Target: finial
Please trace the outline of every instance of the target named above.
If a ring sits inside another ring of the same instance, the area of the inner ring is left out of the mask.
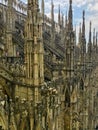
[[[85,15],[85,10],[83,10],[83,19]]]
[[[70,0],[70,4],[72,4],[72,0]]]

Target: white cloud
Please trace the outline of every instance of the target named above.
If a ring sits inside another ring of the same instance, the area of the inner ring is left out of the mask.
[[[89,4],[88,6],[88,10],[91,11],[98,11],[98,2],[97,2],[93,4]]]

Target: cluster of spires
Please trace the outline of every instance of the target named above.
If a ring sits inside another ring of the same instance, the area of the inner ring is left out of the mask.
[[[65,26],[68,25],[68,24],[67,24],[69,20],[69,27],[70,26],[72,26],[68,28],[73,28],[73,24],[72,15],[72,0],[70,0],[70,4],[68,17],[67,19],[67,14],[66,12],[65,22]],[[61,9],[59,4],[58,9],[58,23],[60,26],[64,26],[64,16],[62,12],[61,14]],[[51,0],[51,20],[54,21],[54,5],[53,0]],[[45,13],[45,7],[44,0],[42,0],[41,7],[41,12],[43,16]]]
[[[61,13],[61,9],[59,4],[58,8],[58,25],[59,23],[60,27],[64,27],[69,30],[72,31],[73,31],[73,17],[72,4],[72,0],[69,0],[69,10],[68,15],[66,11],[65,21],[64,19],[64,15],[65,14]],[[51,20],[54,21],[54,5],[53,0],[51,0]],[[83,19],[83,24],[82,31],[84,36],[85,34],[85,11],[83,11],[83,17],[84,21]],[[45,11],[45,7],[44,0],[42,0],[41,8],[41,12],[44,17]],[[65,26],[64,24],[65,22]]]
[[[69,8],[68,17],[66,12],[65,21],[65,27],[64,25],[64,20],[63,13],[61,16],[61,11],[60,6],[59,4],[58,15],[58,25],[59,23],[60,27],[64,27],[69,31],[71,31],[72,33],[73,29],[73,17],[72,4],[72,0],[69,0]],[[79,44],[77,45],[81,46],[81,44],[84,44],[84,49],[83,49],[86,53],[87,48],[86,50],[86,44],[85,29],[85,12],[83,9],[83,15],[82,30],[81,27],[81,23],[80,25],[79,34],[79,38],[78,42]],[[90,23],[89,35],[88,48],[88,52],[92,53],[90,52],[92,52],[92,48],[96,48],[97,46],[97,31],[95,35],[95,30],[94,28],[93,37],[93,41],[92,43],[92,38],[91,25],[91,21]],[[52,25],[55,25],[53,24],[54,22],[54,5],[53,0],[51,0],[51,15]],[[45,5],[44,0],[42,0],[41,7],[41,11],[43,19],[44,21],[45,9]],[[12,0],[8,1],[8,5],[11,6],[12,1],[10,1]],[[31,1],[32,0],[28,0],[28,7],[29,9],[29,5]],[[38,1],[37,2],[38,4]]]
[[[97,44],[97,40],[98,34],[95,30],[95,27],[93,30],[93,41],[92,38],[92,23],[90,20],[89,27],[89,31],[88,44],[88,53],[91,53],[93,48],[95,47],[95,49],[98,45]],[[81,39],[82,41],[83,37],[86,43],[85,32],[85,24],[84,11],[83,12],[83,21],[82,30],[81,28],[81,24],[80,22],[79,33],[79,38],[78,43],[81,44]],[[79,44],[79,46],[80,46],[80,45]]]
[[[65,28],[69,28],[67,29],[72,31],[73,29],[73,19],[72,4],[72,0],[69,0],[69,8],[68,17],[66,12],[65,21]],[[80,45],[82,39],[86,44],[85,29],[85,12],[83,9],[83,16],[82,20],[83,18],[82,26],[82,30],[81,27],[81,22],[80,25],[79,34],[79,38],[78,42]],[[93,37],[93,44],[92,43],[92,39],[91,36],[92,38],[91,29],[91,22],[90,20],[89,38],[88,44],[91,44],[93,45],[92,46],[96,46],[95,43],[95,41],[97,45],[97,31],[96,33],[96,37],[95,34],[95,30],[94,28]],[[60,6],[59,4],[58,11],[58,24],[62,26],[64,26],[64,18],[62,13],[61,15],[61,11]],[[51,18],[53,22],[54,20],[54,5],[53,0],[51,0]],[[42,4],[41,9],[42,14],[44,15],[45,6],[44,1],[45,0],[42,0]]]

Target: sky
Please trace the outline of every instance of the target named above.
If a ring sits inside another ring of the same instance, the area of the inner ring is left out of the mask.
[[[85,11],[85,16],[86,32],[86,37],[88,37],[89,27],[89,22],[92,21],[92,32],[94,27],[95,28],[97,32],[98,30],[98,23],[97,25],[98,21],[97,23],[98,19],[98,0],[73,0],[73,23],[74,27],[76,24],[77,33],[78,35],[79,25],[81,21],[82,23],[82,13],[84,9]],[[56,22],[58,18],[58,7],[59,3],[61,7],[61,11],[65,16],[66,14],[66,10],[68,13],[69,4],[69,0],[53,0],[54,4],[55,18]],[[45,2],[45,14],[50,17],[51,7],[51,0],[44,0]],[[22,1],[26,3],[27,3],[27,0],[20,0]],[[41,3],[41,0],[39,0],[39,3]]]

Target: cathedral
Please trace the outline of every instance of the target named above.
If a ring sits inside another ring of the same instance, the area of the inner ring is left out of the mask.
[[[92,22],[89,23],[88,41],[87,41],[85,33],[86,28],[85,23],[85,9],[81,15],[82,19],[79,29],[78,39],[76,33],[76,29],[73,25],[73,6],[72,0],[68,0],[69,4],[68,14],[64,17],[62,13],[59,4],[58,11],[58,22],[55,21],[54,16],[54,4],[52,0],[51,1],[51,19],[45,13],[45,1],[41,0],[41,10],[39,6],[40,4],[39,0],[27,0],[27,6],[18,0],[3,0],[0,4],[0,130],[93,130],[98,129],[98,63],[98,42],[97,40],[98,36],[96,31],[94,28],[92,34]]]

